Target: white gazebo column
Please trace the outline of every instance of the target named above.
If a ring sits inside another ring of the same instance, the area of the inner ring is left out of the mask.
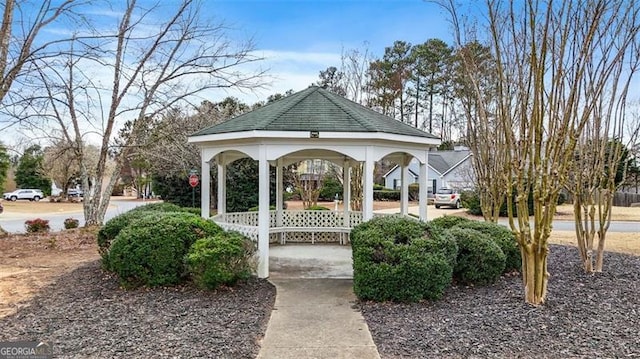
[[[408,213],[408,196],[409,180],[408,161],[405,155],[401,161],[401,207],[400,209],[401,215],[406,216]]]
[[[344,227],[350,228],[350,212],[351,190],[351,183],[350,164],[348,160],[345,160],[343,164],[343,207]]]
[[[276,226],[281,228],[282,224],[283,200],[283,162],[281,157],[276,162]]]
[[[201,217],[208,219],[210,216],[210,189],[211,185],[210,170],[210,164],[208,159],[204,157],[204,152],[203,150],[201,157]]]
[[[427,221],[427,188],[428,188],[427,184],[428,178],[427,179],[428,161],[428,151],[426,151],[425,159],[425,163],[420,163],[420,167],[419,180],[420,178],[419,187],[419,219],[422,221]]]
[[[363,186],[363,221],[367,221],[373,218],[373,181],[374,163],[373,146],[367,146],[366,151],[364,167]]]
[[[267,160],[267,155],[265,146],[261,144],[259,151],[259,159],[258,163],[259,169],[259,196],[258,231],[258,268],[257,270],[259,278],[267,278],[269,275],[269,269],[268,265],[269,261],[269,228],[270,224],[269,199],[270,184],[269,177],[269,163]]]
[[[226,213],[226,165],[227,164],[223,163],[222,156],[219,156],[217,163],[217,191],[218,195],[217,202],[217,213],[219,214]]]

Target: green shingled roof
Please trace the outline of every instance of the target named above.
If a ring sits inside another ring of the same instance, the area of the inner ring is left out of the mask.
[[[191,136],[197,136],[258,130],[263,131],[301,131],[373,133],[377,132],[428,138],[437,138],[437,137],[374,111],[317,86],[312,86],[304,90],[234,118],[196,132]]]

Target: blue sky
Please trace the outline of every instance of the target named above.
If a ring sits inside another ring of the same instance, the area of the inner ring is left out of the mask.
[[[298,92],[317,80],[319,71],[331,66],[340,66],[340,54],[343,50],[367,48],[376,57],[381,57],[386,46],[392,45],[395,40],[407,41],[413,44],[421,43],[431,38],[440,38],[450,43],[450,27],[443,12],[434,4],[419,0],[376,0],[372,1],[356,0],[278,0],[274,1],[260,0],[218,0],[205,2],[205,9],[210,10],[209,15],[219,20],[223,20],[234,29],[232,35],[239,39],[253,37],[258,53],[268,58],[263,64],[274,78],[271,87],[255,95],[240,94],[236,95],[248,103],[262,100],[270,94],[291,89]]]

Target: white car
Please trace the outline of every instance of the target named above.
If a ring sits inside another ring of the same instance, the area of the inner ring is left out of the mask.
[[[442,188],[437,191],[434,202],[435,208],[439,208],[442,206],[452,207],[457,209],[461,208],[461,196],[459,192],[452,189],[446,188]]]
[[[26,199],[32,201],[38,201],[45,197],[43,192],[39,189],[17,189],[17,190],[3,194],[3,198],[7,200],[14,201],[21,199]]]

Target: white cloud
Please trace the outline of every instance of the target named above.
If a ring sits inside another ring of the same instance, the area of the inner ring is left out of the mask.
[[[249,94],[238,91],[229,91],[229,95],[234,96],[245,102],[250,104],[259,101],[264,101],[270,95],[277,93],[283,93],[291,89],[295,92],[305,89],[313,83],[318,81],[319,72],[330,66],[335,66],[339,67],[341,59],[341,53],[319,52],[307,52],[264,50],[254,51],[253,55],[264,58],[264,60],[253,64],[254,66],[268,69],[267,75],[271,78],[270,84],[264,89],[257,90],[255,94],[249,93]]]
[[[340,53],[320,52],[281,51],[275,50],[259,50],[254,52],[256,56],[264,57],[267,62],[275,64],[292,64],[309,66],[314,65],[321,65],[325,68],[332,65],[338,65],[341,59]]]

